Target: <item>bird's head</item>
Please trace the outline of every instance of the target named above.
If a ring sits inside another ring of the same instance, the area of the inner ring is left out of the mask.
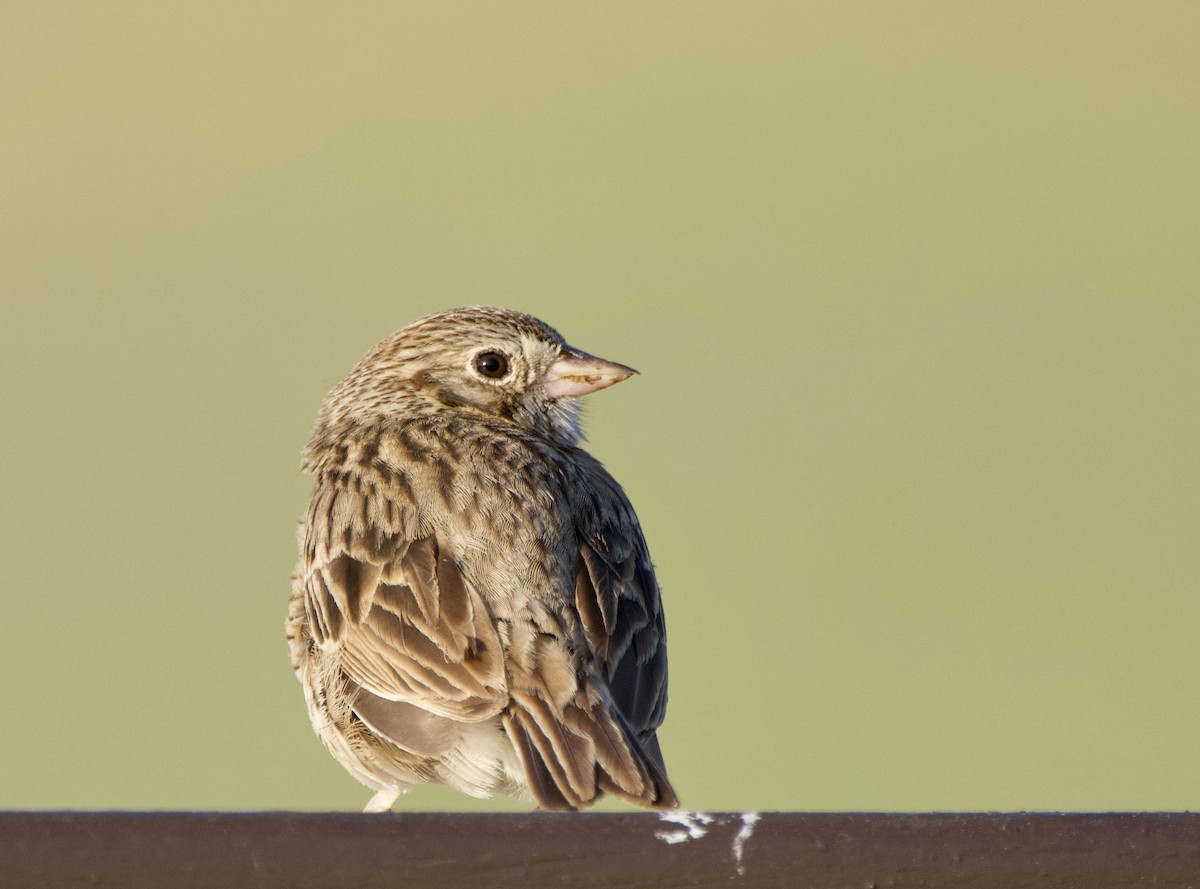
[[[558,332],[529,314],[487,306],[445,310],[414,322],[377,345],[327,398],[321,419],[345,418],[367,421],[440,412],[461,412],[499,419],[566,445],[576,445],[581,438],[578,398],[626,379],[637,371],[570,347]]]

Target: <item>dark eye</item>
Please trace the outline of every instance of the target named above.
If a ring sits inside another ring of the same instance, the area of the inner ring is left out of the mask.
[[[493,379],[503,378],[509,371],[509,362],[507,356],[499,352],[487,351],[479,354],[474,361],[474,365],[479,374],[486,378]]]

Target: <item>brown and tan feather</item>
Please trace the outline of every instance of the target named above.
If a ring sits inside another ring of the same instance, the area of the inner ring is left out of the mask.
[[[294,668],[302,681],[317,734],[353,775],[389,800],[414,781],[437,780],[481,796],[496,791],[532,796],[545,809],[581,809],[607,791],[640,805],[665,809],[679,804],[664,770],[656,734],[666,708],[665,632],[659,591],[637,519],[623,492],[598,462],[580,449],[576,399],[539,400],[536,385],[551,364],[570,351],[559,335],[534,318],[505,310],[475,308],[441,313],[411,325],[377,346],[328,397],[305,452],[305,468],[315,475],[314,496],[301,530],[301,551],[287,627]],[[464,361],[486,346],[506,350],[517,366],[507,389],[465,380]]]

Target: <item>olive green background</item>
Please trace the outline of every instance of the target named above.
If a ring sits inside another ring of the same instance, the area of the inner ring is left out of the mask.
[[[665,592],[671,640],[671,706],[662,741],[685,806],[704,809],[1172,809],[1200,807],[1200,397],[1200,8],[1194,3],[525,2],[8,3],[0,15],[0,421],[2,425],[0,807],[359,808],[369,796],[318,745],[288,666],[282,627],[299,517],[309,493],[297,456],[325,393],[375,341],[429,311],[467,303],[501,304],[539,314],[579,347],[640,368],[642,376],[588,399],[590,446],[626,487],[642,518]],[[402,807],[528,809],[423,786]]]

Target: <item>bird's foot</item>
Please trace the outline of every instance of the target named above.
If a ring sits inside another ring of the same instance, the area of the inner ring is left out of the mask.
[[[394,789],[379,790],[369,801],[362,811],[365,813],[378,813],[389,812],[397,798],[400,796],[402,791]]]

